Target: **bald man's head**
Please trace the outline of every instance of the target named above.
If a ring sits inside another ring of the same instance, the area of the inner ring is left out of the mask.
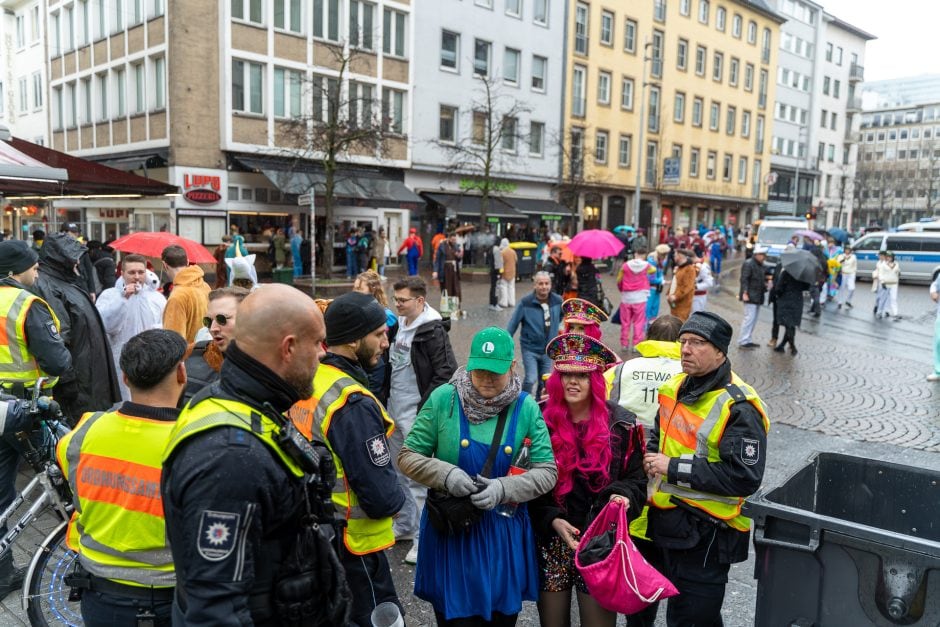
[[[239,305],[235,335],[237,345],[243,352],[265,365],[294,387],[303,398],[308,398],[312,393],[312,380],[323,352],[322,345],[325,338],[325,326],[322,314],[313,300],[295,288],[280,284],[267,284],[258,287]]]

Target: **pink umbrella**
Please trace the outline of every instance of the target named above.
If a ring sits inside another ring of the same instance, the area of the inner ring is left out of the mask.
[[[579,233],[572,238],[568,245],[569,250],[577,256],[596,259],[616,256],[624,249],[624,244],[614,235],[608,231],[596,229],[589,229]]]
[[[816,241],[824,241],[825,237],[814,231],[805,229],[803,230],[798,230],[794,232],[794,235],[807,238]]]

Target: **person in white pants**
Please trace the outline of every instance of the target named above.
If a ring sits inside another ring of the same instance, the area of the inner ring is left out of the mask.
[[[893,317],[898,320],[897,294],[900,272],[900,266],[895,260],[894,252],[886,251],[884,255],[884,260],[878,262],[872,274],[874,279],[879,282],[876,317]]]
[[[838,260],[841,266],[841,271],[842,279],[837,296],[837,305],[840,310],[844,306],[850,309],[853,307],[851,300],[854,293],[857,268],[857,257],[855,256],[851,246],[846,246],[843,254],[839,256]]]
[[[753,341],[752,336],[755,327],[760,308],[763,303],[766,290],[767,280],[763,264],[766,257],[767,249],[762,246],[756,246],[751,257],[743,265],[741,271],[739,298],[744,304],[744,316],[738,345],[742,348],[755,348],[759,345]]]

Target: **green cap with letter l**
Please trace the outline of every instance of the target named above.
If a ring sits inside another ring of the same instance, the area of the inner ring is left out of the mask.
[[[470,354],[466,371],[483,370],[502,375],[510,369],[514,356],[514,346],[512,338],[506,330],[496,327],[488,327],[479,331],[473,338],[470,349]]]

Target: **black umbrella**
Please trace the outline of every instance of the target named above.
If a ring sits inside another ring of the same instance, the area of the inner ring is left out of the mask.
[[[816,283],[817,272],[819,268],[819,263],[816,257],[809,251],[802,249],[784,250],[781,256],[781,262],[783,266],[783,270],[799,281],[811,284]]]

